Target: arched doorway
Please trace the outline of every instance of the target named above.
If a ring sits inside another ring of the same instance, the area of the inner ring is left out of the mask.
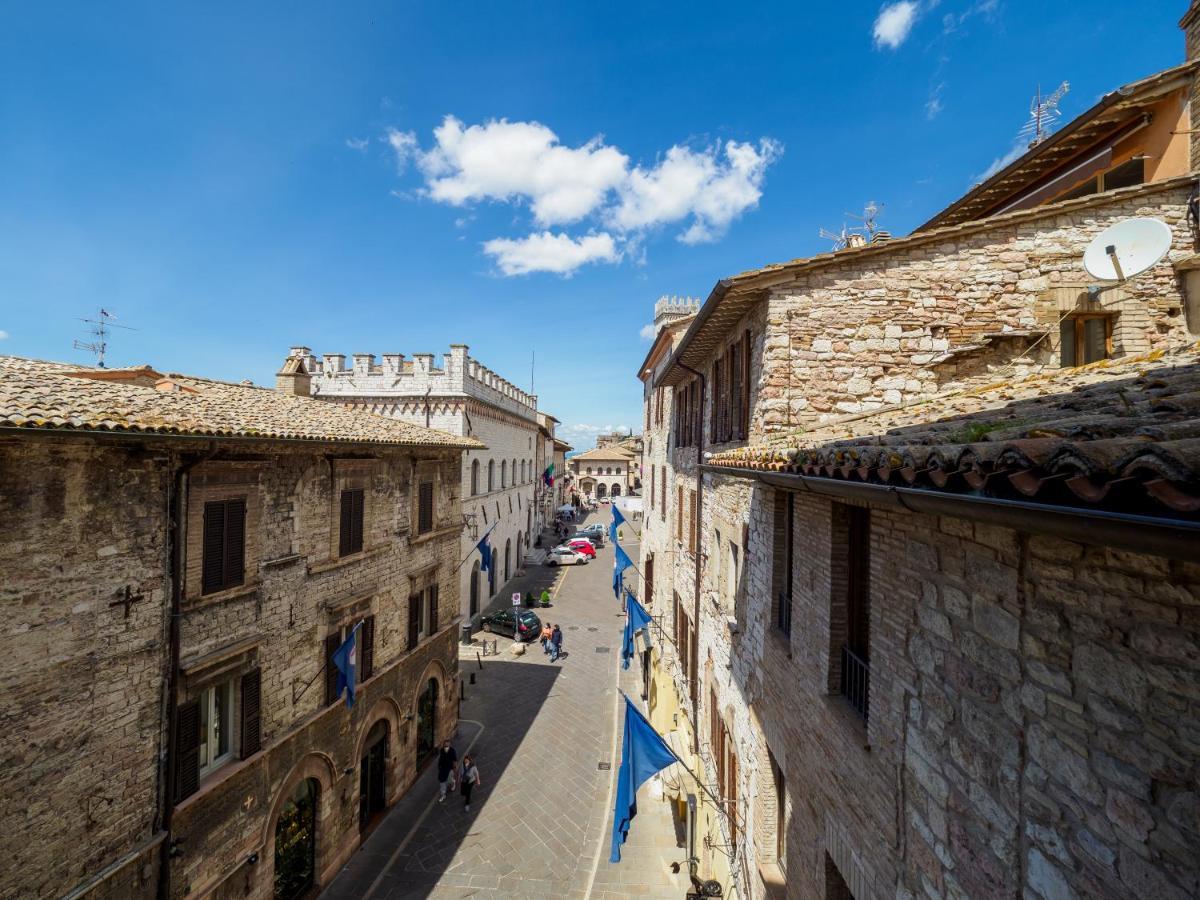
[[[622,492],[620,483],[613,483],[611,490],[611,497],[620,497]]]
[[[511,555],[512,543],[511,538],[506,541],[504,561],[504,579],[506,583],[511,578]]]
[[[473,616],[479,613],[480,587],[480,564],[478,560],[474,562],[470,577],[469,588],[469,614]]]
[[[601,482],[596,485],[596,497],[599,499],[604,499],[607,495],[607,486]]]
[[[438,682],[436,678],[430,678],[418,699],[417,720],[416,726],[417,738],[416,754],[418,766],[426,760],[436,749],[436,723],[438,692]]]
[[[381,719],[372,726],[366,738],[363,754],[360,760],[360,792],[359,823],[360,831],[366,832],[376,822],[386,808],[387,787],[386,778],[389,733],[387,719]]]
[[[314,885],[316,870],[316,847],[319,786],[316,779],[308,778],[299,782],[281,810],[275,826],[274,895],[279,900],[294,900],[305,894]]]

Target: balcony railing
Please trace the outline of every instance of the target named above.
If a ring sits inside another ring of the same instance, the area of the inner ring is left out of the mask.
[[[841,693],[864,719],[868,717],[869,699],[869,682],[870,670],[869,663],[850,650],[848,646],[843,644],[841,658]]]

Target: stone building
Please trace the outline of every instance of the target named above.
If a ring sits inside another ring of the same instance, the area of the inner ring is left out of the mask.
[[[582,497],[601,500],[606,498],[627,495],[640,488],[640,458],[631,451],[615,443],[576,454],[567,461],[569,470]]]
[[[406,791],[437,740],[456,729],[458,580],[453,576],[462,525],[457,489],[461,455],[480,442],[266,389],[156,372],[149,367],[107,370],[0,356],[0,510],[8,534],[0,549],[4,609],[0,827],[11,837],[0,871],[1,894],[17,897],[291,897],[324,883],[353,852],[379,813]],[[357,701],[351,710],[335,697],[330,655],[359,624]],[[298,365],[279,377],[290,392],[303,375]]]
[[[1199,66],[1194,11],[1186,17],[1189,62],[1114,92],[909,236],[758,269],[720,281],[680,337],[662,329],[641,372],[646,385],[647,462],[653,476],[640,564],[658,624],[647,685],[652,719],[704,784],[668,783],[668,795],[693,796],[697,874],[723,881],[726,897],[1188,897],[1200,893],[1200,742],[1199,568],[1200,452],[1196,448],[1197,333],[1196,235],[1186,216],[1199,158],[1190,157],[1188,107]],[[1172,230],[1170,254],[1143,275],[1095,291],[1080,264],[1084,248],[1105,226],[1132,217],[1157,217]]]
[[[434,354],[415,354],[407,361],[403,354],[384,353],[379,363],[372,354],[353,354],[349,369],[342,354],[327,354],[320,361],[305,347],[293,347],[289,357],[302,359],[311,377],[311,396],[465,436],[476,437],[487,447],[463,454],[459,490],[466,527],[461,533],[459,584],[463,615],[473,619],[521,568],[525,556],[544,523],[538,521],[536,447],[540,434],[536,396],[526,393],[470,357],[467,345],[455,344],[436,366]],[[498,563],[492,573],[482,572],[476,544],[487,531]]]

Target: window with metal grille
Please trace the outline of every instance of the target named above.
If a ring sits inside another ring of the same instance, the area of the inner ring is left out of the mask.
[[[777,491],[775,497],[774,544],[772,581],[775,604],[774,624],[785,635],[790,635],[793,603],[794,529],[794,506],[792,493]]]
[[[202,593],[209,594],[243,584],[244,576],[246,498],[235,498],[221,501],[211,501],[204,504],[203,520]]]
[[[340,511],[339,557],[359,552],[363,549],[364,503],[365,492],[363,488],[342,490],[341,494]]]
[[[422,481],[419,485],[418,508],[418,534],[424,534],[432,531],[434,518],[434,481]]]
[[[870,658],[870,510],[862,507],[846,507],[846,538],[845,553],[846,575],[845,620],[845,638],[842,648],[841,675],[841,693],[864,718],[868,717],[869,705]]]

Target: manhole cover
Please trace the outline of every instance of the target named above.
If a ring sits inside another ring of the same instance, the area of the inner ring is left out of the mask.
[[[595,648],[595,652],[601,654],[610,652],[611,648],[607,646],[599,646]]]
[[[589,632],[597,632],[600,628],[592,626],[594,627],[588,627],[587,630]]]
[[[578,630],[579,626],[568,626],[567,630],[572,630],[570,631]]]
[[[607,761],[602,761],[598,763],[598,770],[602,771],[606,771],[611,770],[611,763]]]

